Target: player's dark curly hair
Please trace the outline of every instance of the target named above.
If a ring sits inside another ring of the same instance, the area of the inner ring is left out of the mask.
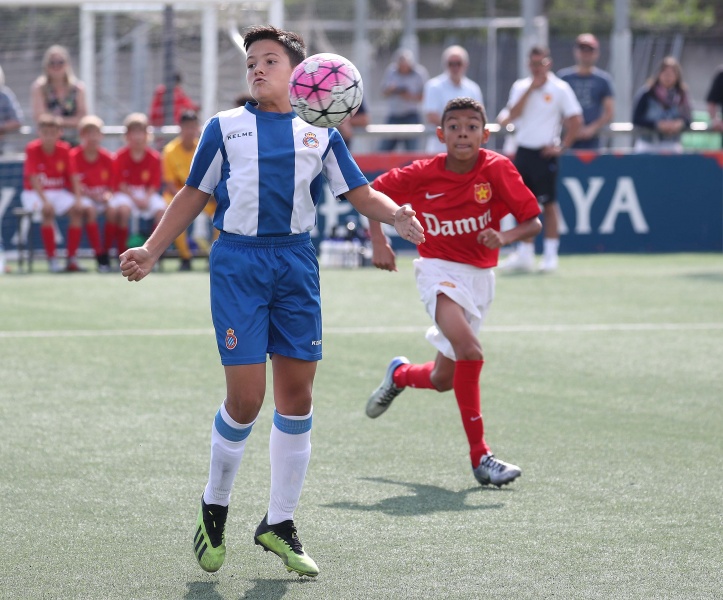
[[[458,97],[449,101],[446,105],[443,112],[441,120],[442,127],[449,112],[456,110],[471,109],[479,113],[483,123],[483,128],[487,123],[487,118],[484,106],[476,100],[470,97]]]
[[[248,29],[243,36],[244,40],[244,47],[247,52],[251,44],[257,41],[264,40],[270,40],[275,41],[283,45],[292,67],[296,66],[306,58],[306,47],[303,38],[298,34],[294,32],[282,30],[270,25],[266,26],[255,26]]]

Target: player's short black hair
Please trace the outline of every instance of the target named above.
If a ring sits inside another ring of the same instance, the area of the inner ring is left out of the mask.
[[[441,125],[443,126],[448,115],[451,111],[467,109],[471,109],[479,113],[482,119],[483,127],[487,125],[487,118],[484,106],[476,100],[470,97],[458,97],[449,101],[446,105],[443,112],[441,120]]]
[[[179,123],[192,122],[198,122],[199,118],[197,112],[192,110],[184,110],[180,116]]]
[[[279,29],[273,26],[270,25],[266,26],[255,26],[248,29],[243,36],[244,40],[244,48],[247,53],[251,44],[257,41],[264,40],[271,40],[280,43],[284,48],[292,67],[296,66],[306,58],[306,47],[303,38],[298,34],[294,32]]]

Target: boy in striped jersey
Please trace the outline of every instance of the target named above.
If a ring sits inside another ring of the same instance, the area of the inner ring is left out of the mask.
[[[211,192],[218,202],[213,224],[221,233],[210,256],[212,315],[228,393],[213,422],[209,480],[202,497],[193,546],[199,564],[205,571],[218,571],[225,559],[225,524],[232,487],[248,438],[264,399],[266,383],[266,355],[271,355],[275,409],[270,439],[271,483],[269,509],[255,532],[255,543],[281,557],[288,570],[312,577],[318,575],[318,566],[301,548],[293,518],[303,486],[311,451],[312,387],[322,344],[319,274],[315,251],[310,239],[325,178],[335,196],[343,195],[358,211],[372,219],[394,225],[400,235],[416,244],[424,242],[423,230],[411,208],[400,207],[387,196],[372,189],[351,156],[337,130],[310,126],[292,111],[287,88],[293,68],[305,58],[305,45],[300,35],[270,27],[252,27],[244,36],[247,84],[255,102],[216,114],[205,126],[186,183],[173,200],[156,231],[142,247],[129,249],[121,258],[121,273],[131,281],[142,280],[174,238],[201,212]]]

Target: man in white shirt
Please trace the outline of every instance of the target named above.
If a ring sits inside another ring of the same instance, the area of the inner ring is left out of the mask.
[[[465,76],[469,65],[469,54],[462,46],[454,45],[445,49],[442,56],[443,73],[427,81],[424,86],[422,106],[426,125],[436,128],[441,125],[441,117],[447,103],[451,100],[458,97],[469,97],[483,104],[481,89],[478,84]],[[425,150],[429,153],[434,154],[447,151],[445,145],[439,141],[435,132],[428,138]]]
[[[582,124],[582,109],[571,86],[550,72],[552,62],[547,48],[533,47],[529,54],[529,67],[531,76],[517,80],[512,86],[506,107],[497,118],[503,128],[514,121],[517,147],[514,163],[526,184],[537,198],[543,208],[544,238],[541,271],[550,272],[557,269],[559,241],[556,195],[555,191],[559,156],[574,143],[578,131]],[[500,264],[501,270],[535,271],[534,237],[520,241],[516,251]]]

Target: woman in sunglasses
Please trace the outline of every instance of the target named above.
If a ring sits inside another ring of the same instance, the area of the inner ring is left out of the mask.
[[[85,85],[74,74],[68,50],[64,46],[54,45],[46,50],[42,62],[43,72],[33,83],[31,87],[31,100],[34,120],[36,123],[41,114],[51,114],[60,118],[61,125],[64,129],[64,139],[72,143],[77,143],[77,126],[81,118],[87,115],[87,107]]]

